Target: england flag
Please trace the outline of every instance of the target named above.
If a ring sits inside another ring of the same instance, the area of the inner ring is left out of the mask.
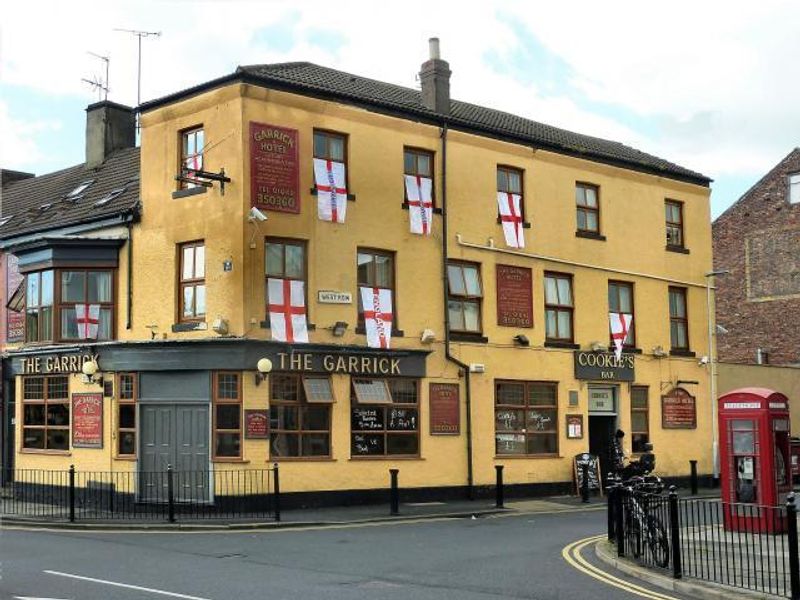
[[[315,158],[313,162],[318,203],[318,215],[321,220],[344,224],[345,220],[347,201],[346,176],[345,166],[343,163],[325,159]]]
[[[304,286],[304,282],[286,279],[268,278],[268,308],[270,319],[270,324],[273,340],[290,343],[299,342],[308,343]]]

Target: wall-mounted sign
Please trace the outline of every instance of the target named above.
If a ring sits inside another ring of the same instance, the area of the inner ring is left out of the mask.
[[[695,429],[697,425],[696,422],[696,399],[682,388],[675,388],[666,395],[661,397],[662,409],[662,428],[669,429]]]
[[[299,134],[297,130],[266,124],[251,122],[249,132],[250,150],[251,205],[263,210],[293,213],[300,213],[299,156]]]
[[[267,410],[244,410],[245,424],[245,439],[267,439],[269,436],[269,416]]]
[[[429,390],[430,418],[430,435],[456,435],[460,433],[460,417],[459,384],[452,384],[430,383]]]
[[[566,414],[566,421],[567,439],[583,439],[583,415],[579,414]]]
[[[11,306],[2,308],[6,311],[6,342],[16,342],[23,341],[24,337],[24,312],[21,310],[15,310]],[[6,254],[6,291],[5,303],[11,301],[11,297],[19,287],[23,280],[23,276],[18,269],[18,258],[12,254]],[[24,304],[23,300],[18,304]]]
[[[83,364],[92,360],[97,361],[98,354],[75,354],[61,354],[49,355],[27,356],[19,357],[20,365],[19,373],[23,375],[35,374],[72,373],[81,373]]]
[[[72,446],[76,448],[103,448],[103,398],[102,393],[73,393],[72,398]]]
[[[318,290],[318,300],[320,303],[331,304],[352,304],[352,293],[328,290]]]
[[[496,268],[496,281],[498,325],[503,326],[527,328],[533,328],[532,275],[532,270],[528,268],[498,264]]]
[[[277,353],[277,360],[273,359],[274,369],[283,371],[320,372],[356,375],[387,376],[408,376],[423,377],[425,373],[425,356],[418,354],[402,354],[390,352],[354,354],[346,352],[339,353],[325,352],[281,352]]]
[[[588,403],[588,409],[590,413],[605,413],[616,414],[615,407],[613,388],[596,388],[590,387],[588,391],[589,398]]]
[[[575,379],[592,380],[625,381],[635,381],[634,360],[634,354],[623,354],[618,360],[614,353],[587,351],[575,351],[574,356]]]

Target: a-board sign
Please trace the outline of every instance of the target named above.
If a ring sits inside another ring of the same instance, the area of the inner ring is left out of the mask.
[[[576,493],[579,494],[583,483],[583,465],[588,465],[588,484],[589,490],[598,490],[602,495],[602,488],[600,474],[599,458],[595,455],[588,453],[580,453],[574,456],[574,467],[573,471]]]
[[[103,448],[103,393],[73,393],[72,398],[72,446],[76,448]]]
[[[245,439],[265,439],[269,437],[269,416],[267,410],[244,410],[245,420]]]

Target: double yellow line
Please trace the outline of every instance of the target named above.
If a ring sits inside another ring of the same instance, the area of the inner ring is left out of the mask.
[[[567,563],[581,572],[608,585],[621,589],[635,595],[653,600],[679,600],[678,598],[647,589],[614,576],[594,566],[581,555],[582,551],[587,547],[605,538],[604,534],[575,541],[566,546],[562,551],[562,556]]]

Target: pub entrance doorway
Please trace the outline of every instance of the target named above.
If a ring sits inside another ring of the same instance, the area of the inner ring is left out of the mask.
[[[618,401],[618,386],[589,386],[588,392],[589,398],[588,436],[589,440],[589,452],[599,458],[602,481],[605,485],[611,465],[611,452],[618,421],[617,411]]]

